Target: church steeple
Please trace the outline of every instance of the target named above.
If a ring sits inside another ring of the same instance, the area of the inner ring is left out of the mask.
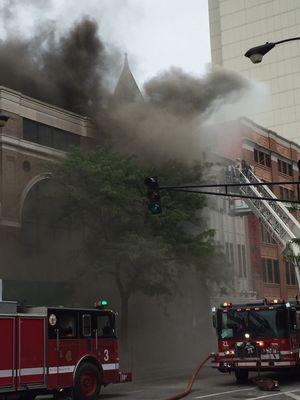
[[[127,53],[125,53],[124,58],[124,63],[122,71],[114,92],[114,101],[131,103],[132,102],[139,102],[143,101],[143,97],[129,66],[128,57]]]

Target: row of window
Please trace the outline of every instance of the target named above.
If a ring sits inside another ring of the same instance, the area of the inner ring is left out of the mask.
[[[54,310],[49,313],[49,339],[55,339],[58,337],[62,339],[82,338],[86,337],[95,338],[110,338],[116,336],[115,319],[113,314],[104,311],[100,313],[96,312],[92,313],[86,312],[66,312],[59,310]],[[56,322],[51,323],[51,319]]]
[[[71,147],[80,145],[80,136],[64,130],[60,129],[44,124],[25,118],[23,118],[23,138],[28,141],[36,143],[49,147],[64,151],[68,151]]]
[[[245,245],[237,244],[237,248],[238,266],[238,276],[241,277],[247,277],[247,269],[246,250]],[[225,242],[225,251],[227,259],[230,263],[234,265],[234,248],[233,243]]]
[[[259,164],[263,165],[267,167],[271,167],[271,158],[270,154],[260,150],[254,149],[254,161]],[[284,174],[291,176],[293,176],[293,169],[292,164],[280,159],[278,159],[278,171]]]
[[[262,258],[262,262],[263,278],[264,283],[279,284],[280,282],[279,264],[278,260],[270,259],[266,258]],[[286,262],[285,265],[286,277],[286,281],[287,285],[296,285],[296,282],[295,269],[294,265],[289,262]]]

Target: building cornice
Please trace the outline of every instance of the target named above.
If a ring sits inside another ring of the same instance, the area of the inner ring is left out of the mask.
[[[31,157],[34,156],[48,161],[51,160],[59,160],[63,159],[66,155],[66,153],[60,150],[55,149],[51,148],[32,142],[26,141],[26,140],[13,137],[5,135],[0,135],[0,145],[1,149],[4,149],[20,153],[27,155]]]
[[[287,139],[279,135],[275,132],[269,129],[263,127],[246,117],[243,117],[239,119],[239,120],[241,124],[251,128],[258,133],[263,135],[263,136],[272,138],[279,143],[288,148],[291,148],[300,152],[300,147],[297,143]]]
[[[95,137],[95,133],[90,119],[86,117],[38,100],[25,95],[21,93],[5,87],[0,86],[0,110],[12,113],[42,123],[61,129],[80,135],[80,136]]]

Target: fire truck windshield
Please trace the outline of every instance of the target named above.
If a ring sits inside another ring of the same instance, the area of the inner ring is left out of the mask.
[[[221,309],[218,318],[218,333],[219,339],[242,339],[245,332],[250,333],[253,338],[266,338],[270,337],[274,338],[278,338],[287,336],[287,331],[288,327],[287,320],[287,310],[283,309],[263,309],[256,311],[254,310],[246,311],[227,310],[226,314]]]

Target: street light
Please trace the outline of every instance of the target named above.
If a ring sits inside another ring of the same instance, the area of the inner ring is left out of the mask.
[[[287,42],[291,41],[300,40],[300,37],[294,37],[296,38],[291,38],[283,40],[276,42],[272,42],[270,43],[268,42],[262,45],[257,46],[249,49],[244,55],[250,59],[254,64],[259,63],[262,61],[264,55],[274,48],[276,45]]]

